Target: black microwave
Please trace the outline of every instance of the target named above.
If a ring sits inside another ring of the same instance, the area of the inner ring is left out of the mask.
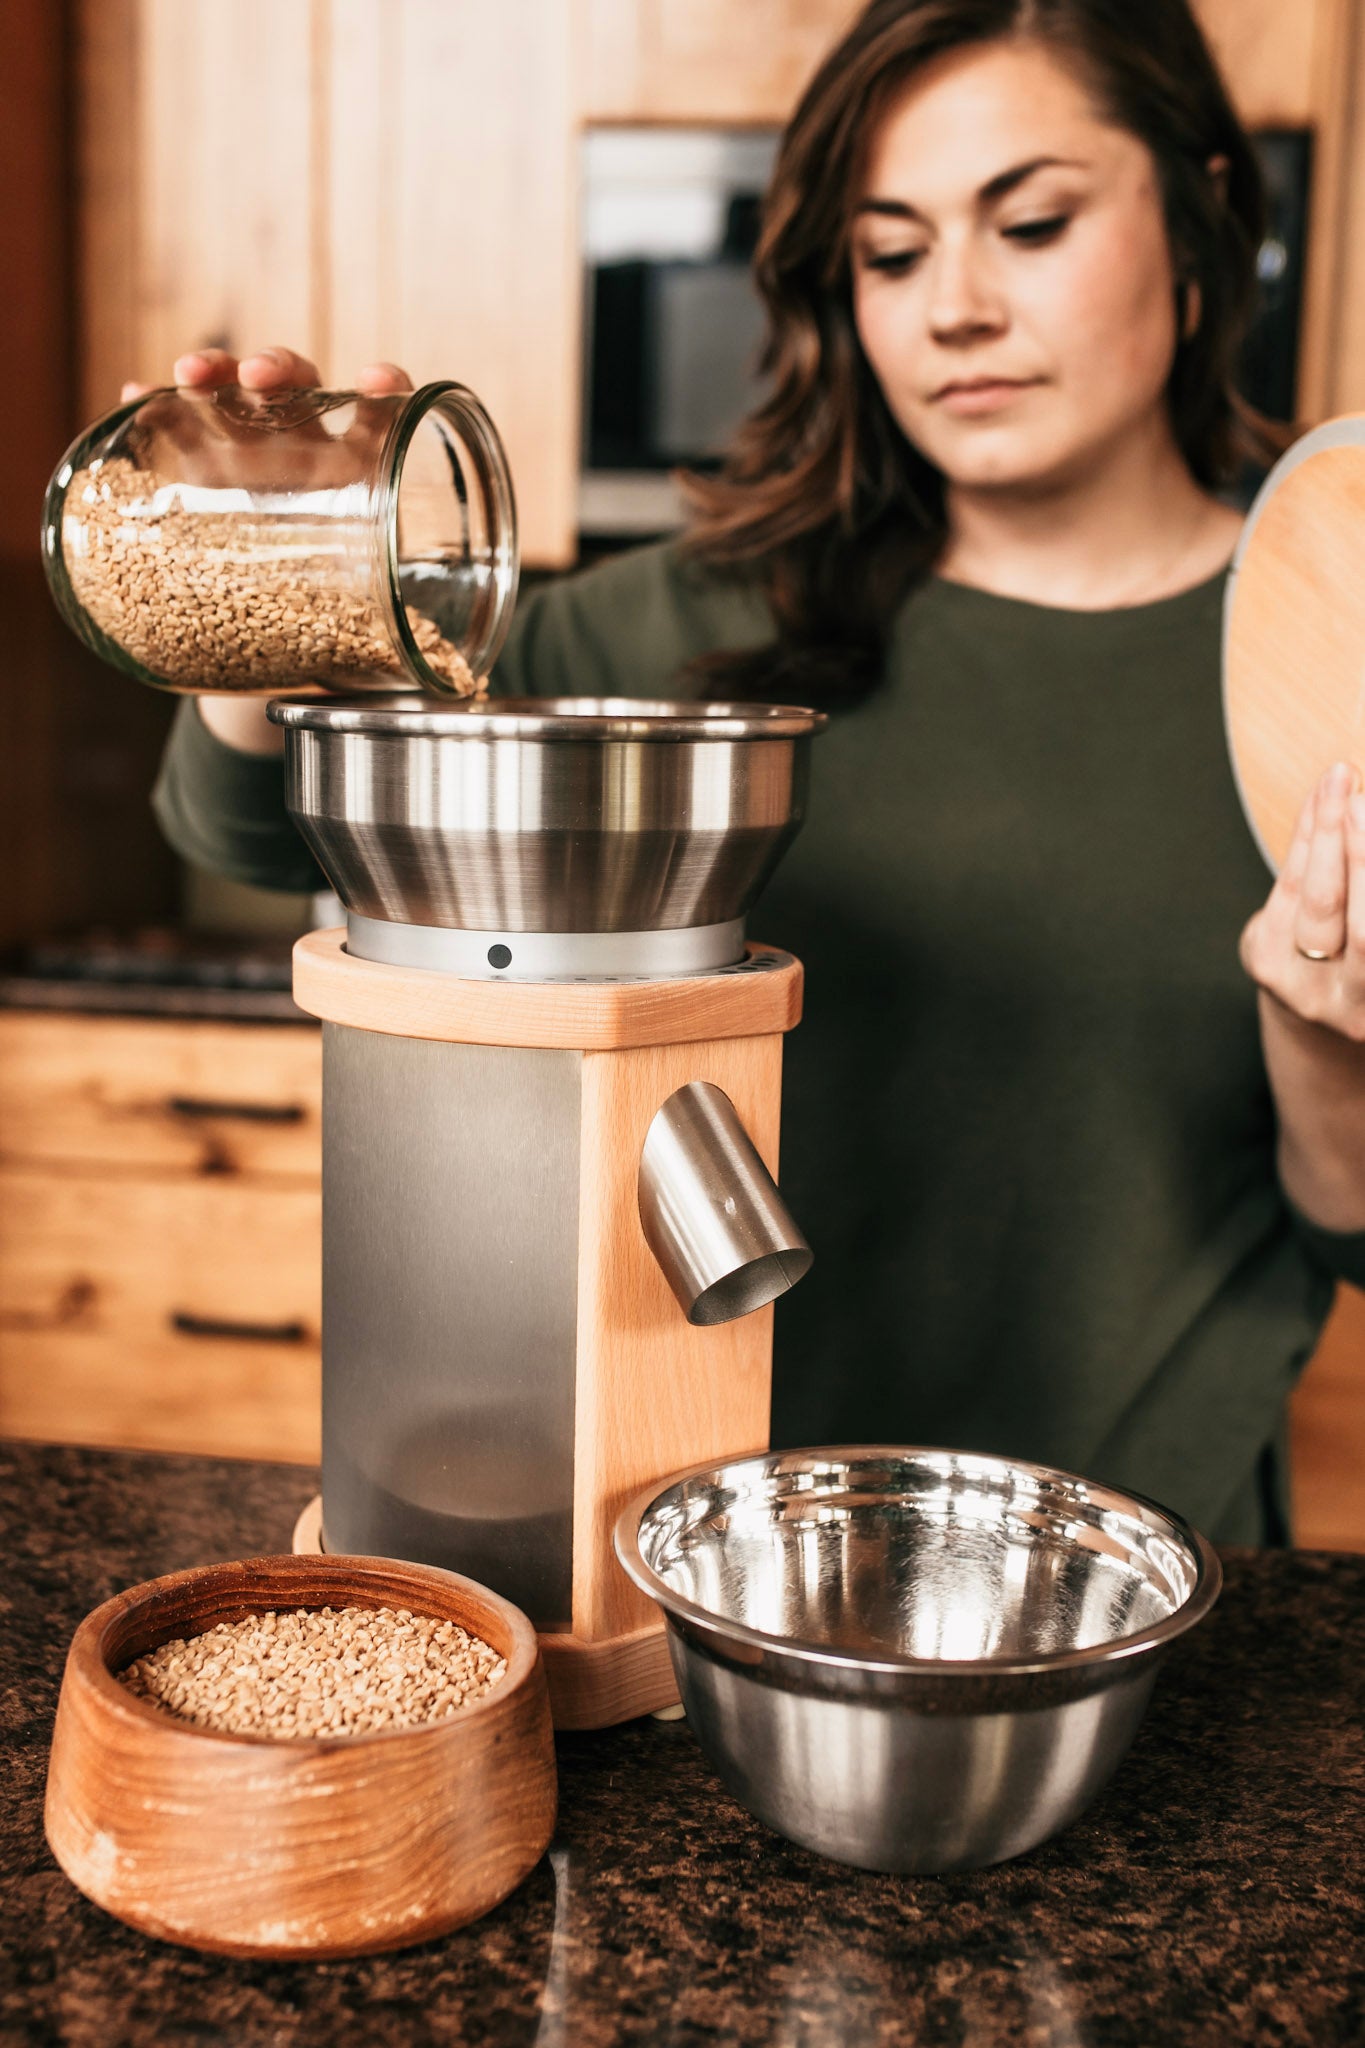
[[[736,426],[762,394],[758,367],[765,322],[750,272],[762,202],[779,143],[777,129],[609,128],[587,130],[583,141],[584,373],[579,528],[585,550],[667,532],[678,525],[683,510],[670,471],[714,467]],[[1308,219],[1312,138],[1303,131],[1264,131],[1255,138],[1266,177],[1272,222],[1259,256],[1262,304],[1243,359],[1241,386],[1253,405],[1276,420],[1294,417]],[[1258,479],[1248,477],[1241,493],[1247,497]]]

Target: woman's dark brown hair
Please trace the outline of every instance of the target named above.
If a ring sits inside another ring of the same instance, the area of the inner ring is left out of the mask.
[[[1235,392],[1235,367],[1254,303],[1256,254],[1263,235],[1263,190],[1256,160],[1187,0],[873,0],[813,78],[786,129],[766,202],[755,271],[770,323],[763,364],[771,393],[742,427],[719,475],[684,479],[693,517],[686,546],[700,561],[759,581],[777,622],[775,642],[762,650],[711,656],[698,665],[711,691],[785,696],[831,704],[856,701],[879,681],[890,624],[908,593],[931,572],[946,539],[943,478],[907,441],[890,414],[860,346],[853,319],[848,237],[868,138],[888,104],[925,65],[949,50],[1014,36],[1042,41],[1075,64],[1111,119],[1146,144],[1158,168],[1179,299],[1198,291],[1199,322],[1178,348],[1167,393],[1177,441],[1194,477],[1206,487],[1226,482],[1247,454],[1269,452],[1264,430]],[[1214,158],[1227,164],[1220,179],[1209,172]]]

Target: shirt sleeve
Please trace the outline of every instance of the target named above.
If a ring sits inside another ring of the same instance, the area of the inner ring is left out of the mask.
[[[284,759],[278,755],[255,755],[230,747],[208,730],[193,699],[187,699],[177,711],[152,797],[153,808],[167,841],[188,863],[253,887],[314,893],[328,884],[290,819],[284,800]]]
[[[1311,1221],[1286,1197],[1287,1206],[1296,1234],[1312,1262],[1334,1278],[1365,1289],[1365,1232],[1343,1233],[1327,1229]]]
[[[740,580],[724,578],[689,560],[674,542],[628,550],[582,572],[541,585],[524,595],[490,682],[497,697],[614,696],[635,698],[695,696],[697,684],[683,673],[688,663],[704,653],[760,646],[773,637],[772,614],[756,589]]]

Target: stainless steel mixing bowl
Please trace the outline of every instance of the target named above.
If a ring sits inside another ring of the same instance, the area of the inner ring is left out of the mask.
[[[286,793],[290,812],[347,910],[370,919],[498,933],[631,933],[719,926],[743,918],[801,824],[805,804],[810,736],[827,722],[822,714],[786,706],[600,699],[508,699],[437,705],[429,697],[365,698],[353,701],[275,702],[268,715],[287,729]]]
[[[859,1448],[772,1453],[692,1470],[646,1490],[619,1517],[614,1540],[625,1571],[663,1609],[684,1706],[704,1751],[737,1799],[782,1834],[840,1861],[877,1870],[935,1873],[986,1866],[1023,1853],[1074,1820],[1095,1797],[1131,1744],[1168,1645],[1210,1611],[1222,1579],[1212,1546],[1178,1517],[1153,1504],[1047,1468],[943,1450]]]

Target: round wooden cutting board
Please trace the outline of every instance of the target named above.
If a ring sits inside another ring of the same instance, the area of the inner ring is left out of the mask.
[[[1335,420],[1301,439],[1274,468],[1253,505],[1230,572],[1225,606],[1223,692],[1229,750],[1243,807],[1266,860],[1277,871],[1289,847],[1300,810],[1317,780],[1337,759],[1355,762],[1365,777],[1365,415]]]

